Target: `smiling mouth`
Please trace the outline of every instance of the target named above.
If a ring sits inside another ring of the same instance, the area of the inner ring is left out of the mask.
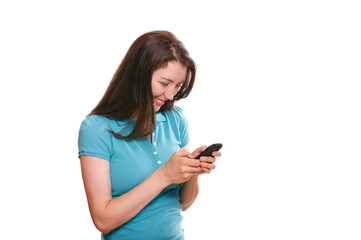
[[[166,102],[159,99],[155,98],[155,103],[159,106],[165,105],[163,104]]]

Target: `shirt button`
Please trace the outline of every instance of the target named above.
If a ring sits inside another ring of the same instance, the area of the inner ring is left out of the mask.
[[[153,133],[153,136],[155,136],[155,133]]]
[[[155,155],[158,153],[156,151],[152,153]]]
[[[156,146],[156,142],[152,143],[155,145],[153,146]]]
[[[156,162],[159,164],[161,164],[161,161]]]

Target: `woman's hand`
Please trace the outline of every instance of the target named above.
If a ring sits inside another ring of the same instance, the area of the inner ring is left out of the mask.
[[[207,146],[203,146],[198,148],[190,154],[188,156],[189,160],[197,161],[198,162],[197,166],[199,166],[200,170],[200,171],[195,174],[191,179],[183,184],[180,191],[180,203],[181,201],[183,212],[187,209],[192,205],[195,200],[197,196],[199,191],[198,180],[198,176],[201,174],[206,173],[210,173],[215,167],[214,163],[216,159],[216,157],[220,157],[221,155],[220,151],[214,152],[212,153],[213,157],[202,157],[199,159],[193,159],[197,156],[203,151],[207,148]]]
[[[211,171],[211,170],[215,169],[216,166],[215,165],[216,157],[220,157],[221,156],[221,152],[219,151],[215,151],[212,153],[212,157],[202,157],[199,159],[200,163],[200,167],[202,168],[202,173],[207,173],[208,175]],[[195,158],[197,156],[203,151],[207,148],[207,146],[203,146],[196,149],[196,150],[192,152],[191,157],[191,158]]]
[[[163,176],[165,176],[166,180],[169,184],[176,183],[182,183],[187,181],[193,176],[198,175],[202,173],[201,163],[199,160],[193,159],[193,153],[192,155],[185,149],[181,149],[173,154],[173,155],[161,169]]]

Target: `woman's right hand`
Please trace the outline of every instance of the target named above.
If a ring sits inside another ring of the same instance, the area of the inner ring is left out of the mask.
[[[202,170],[200,161],[195,159],[191,159],[192,155],[185,149],[181,149],[173,154],[171,158],[169,159],[165,165],[160,168],[165,179],[170,185],[174,183],[179,184],[188,181],[192,176],[202,174]]]

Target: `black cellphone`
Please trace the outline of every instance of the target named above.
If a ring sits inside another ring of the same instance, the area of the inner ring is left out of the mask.
[[[221,149],[222,148],[222,144],[220,143],[217,143],[213,144],[207,147],[203,152],[198,155],[195,159],[198,159],[203,156],[212,156],[212,153],[215,151],[217,151]]]

